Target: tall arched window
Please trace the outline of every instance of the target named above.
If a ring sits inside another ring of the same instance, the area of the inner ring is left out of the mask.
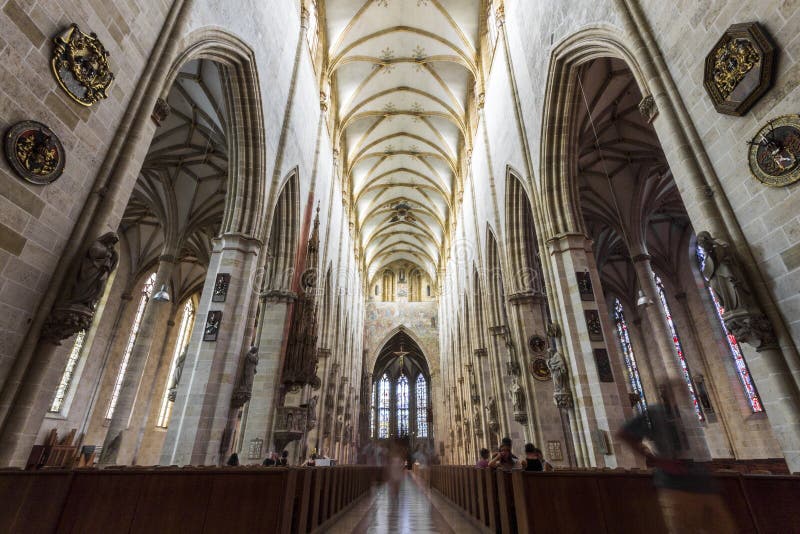
[[[647,408],[645,394],[642,386],[637,364],[630,340],[627,326],[622,305],[618,298],[614,299],[614,320],[622,352],[627,370],[627,374],[632,393],[638,395],[638,399],[635,405],[636,409],[639,413],[644,413]]]
[[[379,381],[378,394],[378,401],[379,405],[378,410],[378,439],[387,439],[389,436],[390,414],[390,382],[388,377],[385,373]]]
[[[398,435],[404,436],[409,434],[409,385],[408,380],[405,374],[402,373],[397,383],[397,415]]]
[[[745,361],[742,351],[737,339],[727,328],[722,318],[724,310],[716,294],[707,283],[706,286],[710,296],[723,332],[741,384],[742,384],[743,391],[753,412],[763,412],[764,409],[754,383],[752,379]],[[696,254],[701,274],[705,265],[706,255],[702,247],[698,245],[696,249]]]
[[[416,411],[417,437],[424,438],[428,438],[428,419],[427,415],[428,409],[428,399],[427,382],[421,373],[416,380]]]
[[[377,383],[372,383],[372,393],[370,405],[370,436],[375,436],[375,425],[376,421],[375,402],[376,397]]]
[[[654,280],[657,287],[659,299],[672,337],[672,341],[680,363],[682,374],[688,388],[695,412],[700,420],[704,421],[704,416],[700,407],[699,401],[695,391],[687,361],[686,361],[680,340],[673,321],[671,312],[666,298],[666,294],[663,283],[658,275],[654,273]]]
[[[86,334],[86,330],[81,330],[77,335],[75,342],[68,358],[67,363],[49,411],[57,413],[62,410],[67,393],[69,390],[76,367],[82,352]]]
[[[106,414],[106,419],[111,419],[116,405],[129,360],[138,333],[145,308],[154,288],[156,273],[152,273],[147,279],[143,287],[141,296],[129,337],[122,359],[115,382],[111,399]]]
[[[181,322],[176,341],[172,360],[168,374],[160,409],[157,424],[158,427],[166,428],[168,424],[174,402],[169,400],[169,390],[172,385],[176,368],[180,355],[187,349],[192,330],[194,323],[194,308],[191,299],[187,299],[183,311]]]

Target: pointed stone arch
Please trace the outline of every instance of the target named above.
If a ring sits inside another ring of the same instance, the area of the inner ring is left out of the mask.
[[[268,258],[266,277],[266,287],[268,291],[287,292],[291,290],[295,272],[300,233],[300,208],[298,174],[297,169],[293,169],[287,176],[282,186],[274,209],[272,213],[272,220],[269,237],[267,242]]]
[[[506,231],[509,272],[509,284],[514,292],[532,292],[538,294],[542,293],[544,288],[543,279],[537,243],[537,232],[530,198],[520,174],[508,165],[506,177]]]

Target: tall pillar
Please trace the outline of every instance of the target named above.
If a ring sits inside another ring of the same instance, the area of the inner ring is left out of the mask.
[[[657,287],[655,283],[649,254],[637,254],[632,258],[633,264],[640,287],[646,296],[653,303],[644,305],[643,313],[653,331],[659,357],[653,361],[653,369],[661,397],[664,388],[669,389],[671,398],[650,399],[650,404],[669,402],[677,407],[681,422],[681,426],[686,435],[689,456],[697,460],[705,460],[710,459],[708,448],[703,431],[700,425],[687,384],[683,376],[680,362],[660,303]]]
[[[548,239],[548,248],[556,286],[550,289],[561,297],[556,300],[556,320],[560,325],[562,333],[560,349],[567,364],[574,407],[568,409],[574,448],[578,466],[621,466],[636,465],[636,460],[631,450],[613,437],[625,422],[625,413],[620,403],[618,389],[614,383],[601,383],[586,321],[584,303],[581,299],[576,273],[585,272],[593,267],[591,243],[584,234],[566,233]]]
[[[99,464],[104,465],[131,463],[132,450],[120,455],[123,445],[123,441],[127,441],[126,436],[137,400],[147,401],[140,389],[143,382],[144,371],[154,346],[158,329],[169,317],[172,307],[167,303],[158,302],[151,298],[146,305],[134,345],[131,351],[114,410],[103,445],[103,451]],[[169,282],[176,263],[176,257],[171,254],[164,254],[159,258],[154,287],[154,293],[163,285],[170,286]]]
[[[212,253],[196,316],[196,322],[182,370],[169,426],[162,450],[160,463],[164,465],[177,464],[211,465],[223,462],[220,451],[230,419],[233,392],[240,375],[244,358],[251,344],[257,295],[255,287],[257,260],[261,245],[259,241],[239,234],[226,234],[214,240]],[[210,312],[222,312],[221,318],[216,328],[216,339],[206,336],[207,330],[214,332],[207,323]],[[217,275],[229,274],[226,291],[217,285]],[[265,372],[259,360],[256,377]]]

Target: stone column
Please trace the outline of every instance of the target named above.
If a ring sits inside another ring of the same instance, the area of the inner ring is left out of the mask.
[[[254,378],[252,396],[247,405],[246,418],[243,422],[243,444],[245,449],[253,439],[263,439],[265,448],[273,448],[273,423],[276,409],[279,400],[278,396],[281,383],[283,357],[288,340],[288,330],[292,306],[297,297],[294,293],[274,290],[267,293],[266,303],[261,316],[262,328],[258,341],[260,350],[258,371]]]
[[[554,293],[555,319],[560,325],[562,332],[560,350],[566,361],[574,406],[570,411],[570,424],[577,462],[578,466],[620,466],[637,465],[632,451],[618,440],[614,439],[614,435],[625,422],[625,413],[620,404],[618,392],[614,384],[601,383],[599,377],[584,313],[584,304],[581,299],[575,272],[584,272],[593,267],[591,243],[583,234],[565,233],[548,240],[549,255],[555,278],[555,287],[550,289]]]
[[[179,464],[209,465],[221,463],[220,446],[230,418],[232,396],[244,358],[252,342],[254,318],[257,298],[257,260],[261,245],[260,241],[237,234],[226,234],[214,240],[212,253],[196,316],[196,323],[192,333],[160,461],[162,465]],[[204,335],[208,314],[212,311],[223,312],[215,341],[204,341]],[[223,300],[213,298],[218,274],[230,274],[227,292]],[[256,378],[264,372],[259,361]]]
[[[649,255],[640,253],[632,258],[633,264],[640,287],[652,304],[645,305],[642,312],[654,334],[658,357],[651,359],[659,393],[666,387],[671,393],[671,401],[678,410],[682,428],[685,432],[688,448],[688,455],[696,460],[710,460],[707,443],[697,415],[694,409],[692,398],[684,377],[679,359],[663,311],[654,279]],[[650,397],[650,404],[663,403],[669,399]]]
[[[157,331],[169,317],[172,307],[169,303],[157,302],[151,298],[164,285],[170,287],[169,282],[176,263],[176,257],[171,254],[164,254],[159,259],[153,292],[145,308],[135,342],[131,352],[103,446],[103,450],[99,465],[126,464],[131,462],[132,450],[121,454],[133,413],[137,400],[146,401],[145,395],[140,389],[147,364],[157,336]]]

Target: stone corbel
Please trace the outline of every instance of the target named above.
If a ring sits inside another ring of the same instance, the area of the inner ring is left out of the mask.
[[[477,358],[484,357],[488,356],[488,352],[486,348],[479,348],[474,350],[474,356]]]
[[[543,293],[533,290],[529,289],[527,290],[521,291],[508,295],[508,302],[514,305],[518,305],[528,303],[534,303],[542,301],[545,297]]]

